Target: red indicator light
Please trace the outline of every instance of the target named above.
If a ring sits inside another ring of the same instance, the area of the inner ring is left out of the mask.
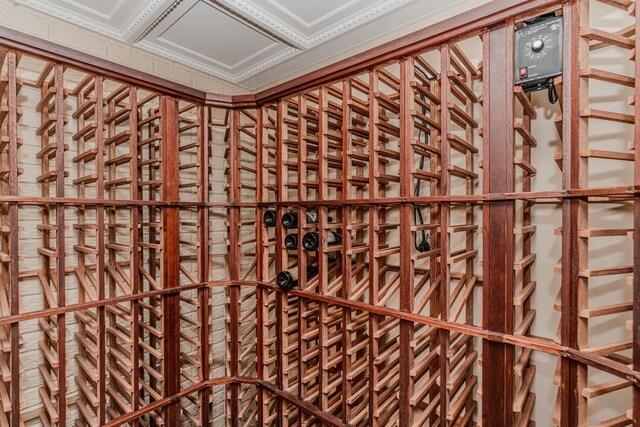
[[[522,78],[526,78],[527,76],[527,69],[528,68],[524,67],[520,69],[520,77]]]

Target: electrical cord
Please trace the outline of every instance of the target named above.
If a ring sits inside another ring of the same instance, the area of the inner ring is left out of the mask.
[[[418,232],[414,236],[414,243],[415,249],[419,252],[425,252],[430,250],[430,235],[424,230],[420,230],[422,240],[418,243]],[[425,224],[423,215],[419,204],[414,204],[414,222],[418,225],[423,225]],[[418,135],[418,140],[422,140],[424,132],[424,143],[429,146],[429,134],[420,129]],[[432,81],[437,78],[434,76],[429,76],[422,68],[415,66],[416,70],[422,74],[427,80]],[[420,196],[421,181],[418,178],[414,186],[414,196]],[[419,164],[419,170],[424,170],[425,156],[422,154]],[[420,93],[420,99],[426,103],[426,98],[424,94]],[[422,114],[426,115],[427,112],[424,106],[422,106]]]
[[[554,79],[550,79],[547,81],[548,97],[550,104],[554,104],[558,101],[558,97],[553,80]]]

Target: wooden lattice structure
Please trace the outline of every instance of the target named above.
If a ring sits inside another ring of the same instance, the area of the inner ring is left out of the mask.
[[[263,92],[233,97],[201,92],[0,28],[0,426],[65,425],[330,426],[640,426],[640,230],[640,113],[635,109],[640,78],[635,39],[640,22],[633,0],[501,0]],[[548,13],[563,16],[564,73],[554,81],[558,105],[514,86],[513,32],[527,20]],[[301,272],[297,286],[285,293],[276,284],[277,274],[290,268]],[[306,250],[300,243],[306,233],[318,233],[318,250]],[[280,222],[285,213],[297,213],[298,223],[286,230]],[[265,226],[263,217],[275,212],[276,227]],[[285,240],[297,237],[297,247],[285,247]]]

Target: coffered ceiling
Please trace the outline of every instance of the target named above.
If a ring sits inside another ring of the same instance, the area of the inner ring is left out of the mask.
[[[17,4],[21,4],[127,43],[209,74],[254,90],[291,77],[329,57],[335,57],[382,35],[401,30],[422,19],[437,17],[453,7],[466,4],[471,7],[485,0],[200,0],[13,0]]]

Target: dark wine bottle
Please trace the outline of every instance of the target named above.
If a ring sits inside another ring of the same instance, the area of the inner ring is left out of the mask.
[[[288,211],[283,214],[281,221],[282,225],[285,229],[291,229],[297,227],[298,221],[298,217],[296,212],[295,212]]]
[[[429,239],[427,237],[426,239],[422,241],[417,245],[416,250],[419,252],[427,252],[431,250],[430,245]]]
[[[282,222],[282,226],[286,229],[291,229],[297,227],[298,223],[298,216],[297,212],[288,211],[283,214],[281,222]],[[306,212],[306,220],[307,224],[313,224],[318,223],[318,216],[317,212]],[[328,216],[328,222],[333,222],[333,218]]]
[[[268,210],[264,212],[263,217],[263,224],[268,227],[275,227],[276,225],[277,220],[276,211],[274,210]]]
[[[285,291],[289,291],[298,285],[298,266],[290,269],[279,273],[277,276],[276,282],[281,289]],[[306,276],[307,280],[311,279],[318,274],[318,268],[314,266],[307,266],[306,271]]]
[[[319,235],[317,231],[313,231],[305,234],[302,241],[303,247],[308,251],[314,251],[318,249],[319,245]],[[341,243],[341,236],[333,231],[327,231],[327,245],[336,245]]]
[[[289,234],[285,237],[284,244],[285,248],[289,250],[296,250],[298,246],[298,235],[297,233],[295,234]]]

